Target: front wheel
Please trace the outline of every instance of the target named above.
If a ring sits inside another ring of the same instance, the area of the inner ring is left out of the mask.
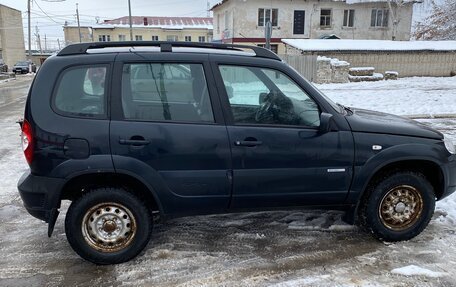
[[[148,209],[141,200],[132,194],[122,189],[112,188],[96,189],[84,195],[72,203],[67,213],[65,221],[65,229],[68,241],[73,249],[77,253],[83,258],[96,264],[114,264],[127,261],[133,258],[140,253],[147,244],[149,240],[152,228],[152,222],[150,213]]]
[[[387,177],[375,185],[371,187],[367,197],[362,202],[360,215],[364,224],[378,239],[386,241],[397,241],[408,240],[418,235],[425,229],[432,217],[435,207],[435,194],[432,186],[429,182],[422,174],[413,172],[397,172]]]

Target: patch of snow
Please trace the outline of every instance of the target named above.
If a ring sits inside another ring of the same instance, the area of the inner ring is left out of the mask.
[[[327,61],[327,62],[331,61],[331,58],[329,58],[325,56],[317,56],[317,61]]]
[[[456,41],[402,41],[380,40],[359,40],[325,39],[282,39],[282,42],[295,48],[304,51],[456,51]]]
[[[348,76],[351,81],[357,81],[355,80],[366,81],[376,81],[383,80],[384,78],[383,74],[379,73],[373,73],[373,75],[371,76],[354,76],[350,75]]]
[[[375,71],[375,68],[373,67],[354,67],[349,69],[351,71]]]
[[[385,74],[394,75],[398,76],[400,74],[396,71],[385,71]]]
[[[409,265],[404,267],[398,268],[392,270],[391,273],[400,275],[409,276],[422,276],[434,278],[442,277],[446,275],[447,275],[447,273],[441,272],[437,272],[414,265]]]
[[[272,287],[285,287],[302,286],[306,286],[314,284],[330,278],[330,275],[323,275],[319,276],[302,278],[286,281],[271,285],[268,286]]]
[[[342,61],[336,58],[332,58],[334,59],[331,59],[331,65],[334,66],[340,67],[341,66],[348,66],[351,64],[345,61]]]

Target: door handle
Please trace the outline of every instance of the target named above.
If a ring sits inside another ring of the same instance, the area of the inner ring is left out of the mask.
[[[249,141],[243,140],[245,141],[235,141],[235,146],[239,146],[252,147],[258,146],[263,144],[263,142],[261,141]]]
[[[149,140],[139,139],[119,139],[119,144],[124,145],[142,146],[150,144],[150,142]]]

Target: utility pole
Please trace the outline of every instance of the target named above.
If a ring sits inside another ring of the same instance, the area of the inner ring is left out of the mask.
[[[31,46],[31,0],[28,0],[28,54],[30,60],[32,55]]]
[[[81,34],[80,23],[79,14],[78,7],[78,3],[76,3],[76,9],[77,19],[78,27],[79,41],[81,44],[82,40]]]
[[[130,35],[130,41],[133,41],[133,36],[132,25],[132,21],[131,6],[130,0],[128,0],[129,15],[129,19]]]
[[[44,40],[45,46],[44,51],[46,54],[47,48],[47,36],[45,33]]]
[[[57,40],[58,46],[59,51],[61,48],[59,38]]]
[[[207,16],[209,19],[210,15],[210,4],[209,0],[207,2]]]
[[[37,39],[37,41],[38,49],[40,50],[40,54],[44,53],[43,52],[42,49],[40,36],[38,26],[34,27],[36,28],[36,32],[35,35]]]

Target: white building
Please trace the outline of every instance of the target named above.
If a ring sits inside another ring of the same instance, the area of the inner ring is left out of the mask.
[[[391,10],[388,5],[387,0],[224,0],[211,8],[214,14],[214,40],[230,43],[241,43],[262,45],[265,41],[265,23],[271,21],[273,28],[271,44],[273,49],[283,54],[284,47],[280,39],[285,38],[317,39],[323,37],[334,36],[343,39],[361,39],[392,40],[394,30],[396,40],[410,40],[414,0],[401,0],[403,5],[393,5]],[[393,15],[396,15],[397,25],[393,25]]]

